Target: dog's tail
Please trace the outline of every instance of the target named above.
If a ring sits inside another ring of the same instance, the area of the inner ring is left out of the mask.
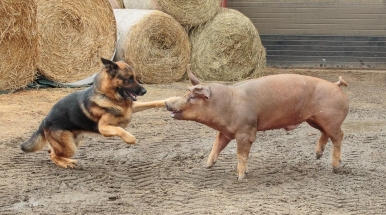
[[[341,76],[339,76],[339,81],[334,84],[336,84],[340,87],[341,86],[346,86],[347,88],[348,85],[346,81],[342,79],[344,78]]]
[[[30,138],[22,143],[20,147],[22,151],[27,152],[34,152],[39,150],[43,148],[47,143],[44,133],[42,123],[39,127],[39,129],[34,132]]]

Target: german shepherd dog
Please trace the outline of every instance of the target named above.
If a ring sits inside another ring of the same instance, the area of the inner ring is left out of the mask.
[[[132,113],[155,107],[165,107],[165,100],[161,100],[149,102],[136,102],[138,96],[142,96],[147,92],[145,88],[140,85],[137,80],[134,72],[125,62],[115,62],[102,58],[103,67],[94,79],[94,83],[90,87],[83,90],[71,93],[57,102],[30,138],[21,144],[22,151],[27,152],[33,152],[41,149],[48,143],[50,147],[48,151],[51,159],[57,166],[65,168],[69,167],[73,168],[77,161],[69,158],[73,156],[81,141],[85,132],[99,133],[106,137],[119,136],[122,140],[128,144],[136,144],[136,138],[130,133],[124,129],[131,120]]]

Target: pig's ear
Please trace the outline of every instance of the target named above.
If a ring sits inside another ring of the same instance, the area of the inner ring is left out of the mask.
[[[194,94],[194,96],[203,98],[208,99],[210,98],[210,91],[209,87],[206,86],[196,85],[188,89]]]
[[[188,64],[187,69],[187,74],[193,86],[194,84],[194,86],[197,85],[201,84],[197,77],[194,75],[190,69],[190,64]]]

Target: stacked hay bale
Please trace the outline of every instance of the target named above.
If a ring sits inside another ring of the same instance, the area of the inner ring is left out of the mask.
[[[245,16],[239,12],[232,9],[222,8],[215,17],[202,25],[196,27],[189,33],[189,37],[191,44],[191,68],[200,79],[207,80],[236,81],[252,77],[259,76],[265,67],[266,63],[266,51],[262,44],[258,33],[252,22]]]
[[[136,72],[137,76],[142,82],[150,84],[175,82],[180,80],[185,72],[190,58],[190,46],[188,36],[186,32],[183,28],[174,18],[167,14],[156,10],[141,10],[119,9],[114,11],[118,26],[119,38],[115,60],[122,60],[128,63]]]
[[[235,10],[219,8],[221,0],[207,0],[187,1],[182,3],[175,0],[146,0],[142,1],[126,0],[86,0],[82,1],[62,0],[2,0],[0,4],[0,43],[3,48],[0,49],[0,58],[3,62],[0,66],[0,90],[17,89],[22,87],[33,80],[36,74],[36,67],[46,77],[54,81],[63,83],[77,81],[88,77],[98,72],[101,67],[100,58],[112,58],[117,47],[117,53],[116,60],[124,60],[134,67],[142,81],[146,83],[168,83],[180,80],[185,71],[187,65],[190,61],[192,70],[203,80],[219,80],[230,81],[243,79],[254,75],[265,67],[265,50],[262,45],[257,31],[248,18]],[[116,10],[115,16],[111,4],[115,8],[123,7],[123,3],[130,8],[136,8],[157,9],[162,11],[150,10]],[[119,28],[120,39],[116,48],[117,32],[116,24]],[[186,30],[191,29],[188,36]]]
[[[182,3],[175,0],[146,0],[142,1],[130,0],[124,0],[125,8],[156,9],[161,10],[175,18],[185,29],[189,31],[189,38],[191,46],[191,53],[190,62],[192,70],[203,80],[236,81],[248,78],[260,76],[266,65],[266,51],[262,44],[258,33],[254,25],[246,16],[235,10],[220,7],[221,0],[210,0],[186,1]]]
[[[99,71],[101,67],[100,58],[113,58],[116,42],[116,25],[113,11],[108,0],[84,0],[80,1],[66,0],[36,0],[37,4],[38,14],[39,43],[40,51],[40,58],[38,62],[38,69],[41,74],[54,81],[67,83],[80,80],[90,76]]]
[[[130,53],[127,49],[128,36],[133,26],[134,25],[138,23],[144,16],[149,14],[153,12],[152,10],[135,10],[117,9],[119,10],[114,10],[114,15],[116,20],[118,36],[117,48],[114,60],[117,61],[119,60],[126,61],[126,58],[125,53]]]
[[[34,80],[36,72],[36,64],[38,56],[37,35],[37,26],[36,22],[37,10],[33,0],[0,0],[0,58],[0,91],[7,90],[15,90],[23,87]]]
[[[219,11],[220,7],[221,0],[202,0],[188,1],[166,0],[140,0],[142,1],[134,0],[124,0],[124,4],[125,8],[130,9],[156,9],[164,12],[170,15],[176,19],[180,24],[187,28],[199,25],[206,22],[214,17],[217,12]]]

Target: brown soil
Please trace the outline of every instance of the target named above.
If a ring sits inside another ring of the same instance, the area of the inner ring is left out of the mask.
[[[99,136],[90,136],[78,150],[74,158],[79,162],[75,169],[63,169],[58,167],[50,160],[46,151],[28,154],[20,152],[20,143],[31,135],[56,101],[77,89],[46,89],[23,91],[0,96],[0,214],[7,214],[386,214],[386,73],[379,71],[340,71],[274,70],[270,72],[293,72],[317,76],[336,83],[340,74],[350,85],[344,89],[350,99],[350,112],[343,126],[345,137],[343,145],[343,169],[337,174],[332,173],[331,160],[331,142],[327,146],[325,154],[320,160],[315,160],[314,149],[319,135],[318,131],[305,124],[292,131],[276,130],[259,133],[249,158],[249,173],[246,180],[236,181],[236,168],[237,162],[234,141],[230,143],[220,156],[219,160],[212,169],[205,169],[205,163],[215,137],[215,130],[193,122],[173,120],[165,109],[155,109],[136,113],[127,129],[137,137],[139,143],[129,146],[118,138],[106,138]],[[147,85],[148,93],[139,100],[144,101],[155,100],[183,94],[189,83],[188,82],[160,85]]]

